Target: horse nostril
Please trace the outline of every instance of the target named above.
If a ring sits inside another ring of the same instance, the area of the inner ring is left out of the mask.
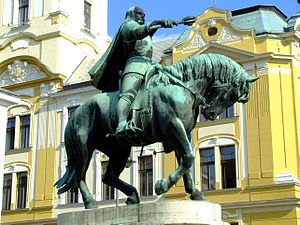
[[[210,112],[209,115],[210,119],[213,120],[216,118],[216,114],[214,112]]]

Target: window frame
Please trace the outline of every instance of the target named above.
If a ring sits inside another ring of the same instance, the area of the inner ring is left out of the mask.
[[[15,149],[15,140],[16,134],[15,136],[16,130],[16,116],[12,116],[14,117],[8,117],[7,120],[6,136],[5,151],[10,151],[14,149]],[[12,127],[8,127],[9,121],[9,120],[13,119],[14,119],[14,125],[12,129]],[[10,148],[7,148],[8,143],[8,139],[10,142]],[[9,139],[8,137],[8,132],[10,135]]]
[[[28,172],[26,171],[22,171],[24,172],[17,172],[16,174],[17,178],[16,191],[16,209],[25,209],[27,204],[28,192]],[[22,178],[23,178],[26,177],[26,181],[25,185],[21,182],[23,182]],[[19,177],[22,175],[23,175],[23,177]],[[24,175],[25,173],[25,177]],[[21,194],[21,198],[20,196]],[[25,194],[25,198],[24,196]]]
[[[19,144],[19,148],[29,148],[30,146],[30,140],[31,134],[30,136],[31,130],[31,115],[29,114],[25,115],[20,115],[19,117],[20,121],[19,128],[19,139],[20,137]],[[29,117],[29,124],[22,124],[22,118],[26,118],[24,117]],[[23,136],[24,134],[25,131],[25,136]],[[23,141],[24,139],[24,143]]]
[[[19,0],[18,3],[19,1],[18,8],[18,25],[21,26],[27,24],[28,24],[29,20],[29,15],[30,7],[29,9],[30,0]],[[22,1],[26,1],[26,4],[22,5]],[[21,16],[21,11],[22,13],[22,19]]]
[[[75,190],[71,189],[66,192],[66,204],[75,204],[80,202],[80,192],[78,188]],[[67,120],[71,119],[70,118],[76,110],[80,105],[76,105],[72,106],[68,106],[67,109]]]
[[[101,189],[101,200],[105,201],[109,200],[113,200],[115,199],[115,195],[117,190],[114,188],[102,182]],[[101,177],[102,179],[105,174],[106,173],[109,161],[107,160],[103,160],[105,161],[101,161]]]
[[[85,31],[90,32],[91,32],[91,20],[92,16],[91,18],[92,14],[92,4],[88,1],[84,1],[84,8],[83,12],[84,16],[84,21],[83,26]],[[88,23],[86,23],[86,18],[88,18]],[[85,10],[87,9],[86,7],[87,5],[89,10]]]
[[[7,149],[7,142],[5,145],[5,154],[12,154],[17,153],[21,151],[27,151],[31,150],[32,146],[32,130],[34,125],[34,121],[33,117],[34,115],[31,110],[31,106],[26,104],[20,104],[12,106],[8,109],[8,113],[7,122],[12,118],[15,118],[14,140],[13,142],[14,144],[14,149]],[[24,128],[21,123],[22,118],[26,117],[29,117],[28,122],[29,123],[24,126],[28,128],[27,129],[25,137],[25,145],[21,145],[23,144],[21,134],[23,128]],[[6,134],[6,140],[8,136],[8,135],[7,131]]]
[[[11,164],[13,165],[5,166],[3,180],[4,176],[11,175],[12,179],[11,193],[10,198],[11,200],[10,205],[10,209],[6,210],[1,210],[4,211],[23,210],[29,208],[30,190],[30,170],[28,166],[20,164]],[[26,184],[22,187],[25,192],[23,195],[22,202],[21,200],[22,205],[20,208],[18,203],[19,199],[19,195],[18,184],[19,184],[18,177],[19,179],[18,174],[23,174],[21,173],[26,174]]]
[[[153,160],[154,160],[152,155],[146,155],[138,157],[138,174],[139,186],[139,190],[140,196],[144,196],[145,197],[154,195],[153,191],[154,183],[154,169]],[[141,175],[145,175],[146,183],[143,185],[141,185]],[[141,160],[144,160],[143,164],[145,165],[142,169],[141,166]],[[151,163],[146,162],[148,161],[146,160],[151,159]],[[146,168],[150,163],[151,167],[150,168]],[[150,173],[151,175],[149,179],[149,177]],[[152,181],[149,180],[152,179]],[[145,190],[144,188],[145,186]]]
[[[2,203],[2,209],[0,210],[5,211],[9,211],[11,210],[12,196],[13,177],[13,174],[11,173],[7,173],[9,174],[4,174],[3,179],[3,194],[2,198],[3,196]],[[5,178],[6,176],[10,176],[10,185],[5,185],[6,181],[5,183]],[[5,189],[9,189],[9,194],[7,195],[4,194],[6,193]],[[8,207],[5,207],[6,206]]]
[[[199,143],[198,148],[199,153],[197,154],[196,155],[196,161],[198,166],[195,167],[195,173],[200,186],[202,186],[202,181],[201,160],[201,150],[204,149],[209,148],[213,148],[215,153],[215,178],[216,186],[215,190],[225,190],[239,188],[241,187],[240,173],[241,173],[240,163],[239,142],[235,139],[227,137],[213,137],[215,138],[206,139]],[[234,146],[235,158],[235,178],[236,182],[235,183],[235,187],[225,188],[223,188],[222,179],[222,175],[221,154],[221,148],[228,146]],[[213,190],[207,190],[210,191],[215,191]]]
[[[200,150],[200,162],[201,180],[201,190],[206,191],[215,190],[216,188],[216,168],[215,151],[214,147],[207,147],[209,148],[204,148]],[[213,161],[208,161],[202,162],[202,159],[201,152],[206,151],[208,150],[212,150],[213,152],[213,154],[209,157],[213,157]],[[207,182],[207,189],[204,189],[204,185],[203,181],[204,179],[202,167],[206,167],[208,172]],[[210,166],[212,165],[213,167],[213,173],[212,175],[214,180],[213,186],[211,186],[209,181],[211,180],[210,177],[210,172],[208,171],[211,171]]]

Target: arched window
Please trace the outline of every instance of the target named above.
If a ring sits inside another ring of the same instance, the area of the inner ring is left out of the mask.
[[[32,119],[30,107],[26,105],[18,105],[11,107],[8,111],[7,127],[6,132],[6,146],[5,150],[7,151],[21,149],[27,149],[31,147],[32,146],[31,141],[31,137]]]
[[[235,142],[231,139],[227,138],[212,138],[201,143],[199,148],[200,162],[200,166],[201,186],[203,191],[220,189],[237,188],[239,185],[238,157],[237,146]]]
[[[20,165],[11,165],[6,167],[5,166],[4,173],[3,190],[2,209],[3,211],[7,211],[11,210],[28,208],[28,204],[29,182],[29,171],[27,167],[28,166]]]

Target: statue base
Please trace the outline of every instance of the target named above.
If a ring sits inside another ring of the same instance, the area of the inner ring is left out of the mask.
[[[131,225],[174,225],[186,225],[190,224],[197,225],[229,225],[228,223],[222,222],[221,215],[221,206],[218,204],[205,201],[193,201],[183,200],[167,201],[163,200],[158,202],[135,205],[124,206],[94,209],[65,213],[58,215],[58,225],[110,225],[114,224]]]

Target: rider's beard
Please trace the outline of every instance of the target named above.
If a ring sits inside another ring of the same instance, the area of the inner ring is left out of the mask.
[[[145,20],[143,19],[139,19],[137,22],[141,25],[143,25],[145,22]]]

